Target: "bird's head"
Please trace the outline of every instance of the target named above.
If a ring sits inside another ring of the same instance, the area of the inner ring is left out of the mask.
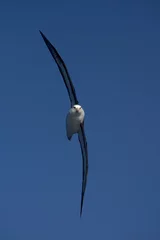
[[[75,112],[80,113],[82,111],[82,107],[79,105],[74,105],[73,108]]]

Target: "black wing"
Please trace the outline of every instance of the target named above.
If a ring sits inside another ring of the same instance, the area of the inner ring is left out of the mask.
[[[88,153],[87,142],[84,130],[84,125],[83,123],[80,127],[80,130],[78,134],[78,138],[80,143],[82,155],[83,164],[82,169],[83,167],[82,174],[82,185],[81,200],[80,215],[81,217],[82,211],[84,198],[87,181],[88,169]]]
[[[40,33],[50,52],[52,56],[56,62],[60,72],[62,76],[68,92],[71,104],[71,107],[76,104],[78,104],[78,100],[77,99],[75,90],[72,82],[67,69],[64,62],[55,48],[49,41],[41,31],[40,32]]]

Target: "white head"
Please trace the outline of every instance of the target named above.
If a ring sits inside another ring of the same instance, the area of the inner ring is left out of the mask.
[[[79,105],[73,105],[73,106],[70,110],[70,114],[74,114],[73,115],[78,117],[79,118],[80,116],[80,121],[83,122],[85,114],[83,108]]]
[[[74,111],[75,109],[75,112],[80,113],[82,111],[82,107],[81,106],[77,104],[78,105],[75,105],[72,107]]]

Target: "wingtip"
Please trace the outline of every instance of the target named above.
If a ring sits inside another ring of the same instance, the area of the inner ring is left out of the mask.
[[[80,219],[82,217],[82,213],[83,205],[83,200],[81,200],[80,213]]]
[[[50,44],[49,40],[48,40],[44,34],[43,35],[42,31],[39,30],[39,31],[41,35],[41,36],[48,47],[48,42]]]
[[[82,216],[82,209],[80,212],[80,219]]]
[[[40,29],[39,32],[43,38],[44,35]]]

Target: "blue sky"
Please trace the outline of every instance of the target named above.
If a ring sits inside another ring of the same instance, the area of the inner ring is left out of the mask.
[[[160,113],[159,109],[160,101],[160,71],[159,67],[160,47],[160,18],[158,1],[123,1],[83,1],[77,2],[72,0],[64,1],[18,1],[8,1],[1,3],[0,12],[0,27],[1,31],[0,42],[0,156],[0,238],[4,240],[67,239],[133,240],[160,240],[160,176],[159,172],[160,166]],[[68,95],[57,67],[43,41],[39,33],[39,28],[58,50],[66,63],[76,89],[77,95],[86,112],[85,125],[89,151],[89,169],[88,182],[82,218],[79,218],[82,166],[81,154],[78,141],[75,135],[70,143],[66,138],[65,127],[65,117],[70,106]]]

